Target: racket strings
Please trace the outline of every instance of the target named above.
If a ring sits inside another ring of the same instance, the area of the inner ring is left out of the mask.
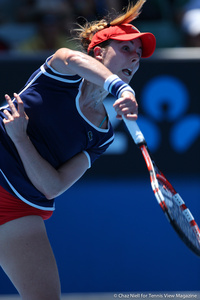
[[[159,204],[168,220],[172,226],[179,236],[188,247],[196,254],[200,257],[200,230],[191,213],[180,196],[166,178],[155,163],[150,154],[145,143],[139,145],[139,147],[145,160],[148,170],[150,174],[151,185],[155,196]]]
[[[190,243],[193,247],[199,251],[200,251],[200,239],[197,233],[197,228],[196,230],[197,224],[196,226],[192,226],[186,217],[181,206],[177,201],[175,196],[174,195],[174,191],[173,189],[173,193],[170,188],[171,187],[166,184],[166,182],[160,181],[158,177],[158,182],[160,190],[163,196],[168,210],[167,209],[167,214],[169,217],[170,221],[175,228],[178,233],[184,238],[186,243]]]

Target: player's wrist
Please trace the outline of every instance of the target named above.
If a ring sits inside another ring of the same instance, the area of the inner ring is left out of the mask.
[[[131,92],[135,97],[135,93],[133,89],[126,83],[120,79],[117,75],[113,74],[114,75],[111,75],[105,80],[104,85],[104,89],[110,93],[117,99],[121,97],[122,93],[126,92],[124,91],[128,91]]]
[[[19,135],[14,136],[10,136],[10,137],[12,141],[15,145],[16,146],[24,147],[26,144],[30,142],[29,136],[28,136],[26,132],[24,133],[23,133]]]

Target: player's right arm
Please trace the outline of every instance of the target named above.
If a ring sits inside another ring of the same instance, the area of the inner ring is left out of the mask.
[[[55,53],[49,63],[50,63],[51,67],[55,69],[58,72],[65,74],[75,75],[77,74],[82,77],[88,81],[93,83],[99,86],[103,87],[105,80],[113,73],[109,69],[102,64],[100,55],[98,56],[98,60],[84,53],[65,48],[61,48]]]
[[[79,76],[92,83],[103,88],[104,88],[105,81],[113,75],[114,75],[103,63],[103,58],[102,51],[97,49],[95,53],[95,58],[92,57],[84,53],[65,48],[60,48],[62,49],[57,50],[49,62],[50,66],[58,72],[65,74],[75,75],[78,74]],[[121,98],[116,101],[113,106],[117,113],[117,118],[121,118],[124,114],[126,118],[130,120],[137,120],[138,106],[134,93],[131,92],[129,88],[123,93],[121,94]]]

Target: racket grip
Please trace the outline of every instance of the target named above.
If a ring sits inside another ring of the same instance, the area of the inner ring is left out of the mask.
[[[135,143],[135,144],[146,143],[145,139],[139,127],[136,122],[137,121],[128,120],[123,116],[122,115],[123,119],[123,120],[126,125],[126,126],[128,129]]]

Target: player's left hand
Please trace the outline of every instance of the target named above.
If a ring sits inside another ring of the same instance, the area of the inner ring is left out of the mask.
[[[14,143],[16,142],[20,142],[24,137],[28,137],[26,132],[28,123],[28,117],[25,112],[23,102],[18,94],[14,93],[14,96],[17,102],[18,106],[18,108],[16,108],[11,99],[9,95],[5,95],[5,98],[9,106],[10,110],[10,111],[6,110],[6,109],[2,112],[5,114],[5,118],[3,120],[7,133]]]

